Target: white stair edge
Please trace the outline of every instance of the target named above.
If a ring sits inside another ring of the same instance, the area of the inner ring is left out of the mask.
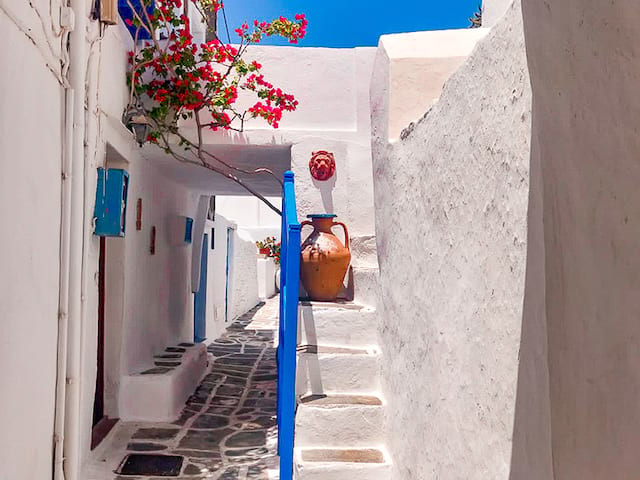
[[[297,395],[336,393],[362,394],[380,391],[380,356],[377,352],[373,353],[352,354],[330,353],[298,353],[296,391]]]
[[[386,480],[390,479],[391,473],[391,464],[388,454],[383,446],[379,445],[373,445],[366,448],[380,450],[384,457],[384,463],[362,463],[340,462],[308,462],[302,460],[302,452],[306,450],[314,450],[315,448],[308,449],[296,447],[294,453],[295,464],[294,478],[297,480]],[[354,448],[351,450],[364,450],[365,448]],[[330,450],[342,450],[340,449],[327,449]]]
[[[321,448],[359,448],[384,442],[384,405],[347,405],[315,406],[311,404],[299,404],[296,416],[296,446],[306,448],[310,447]]]

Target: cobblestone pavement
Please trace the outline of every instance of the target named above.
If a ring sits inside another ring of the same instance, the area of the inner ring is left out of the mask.
[[[180,476],[163,478],[227,480],[269,479],[269,469],[273,473],[277,470],[276,443],[276,352],[273,346],[273,326],[278,298],[270,300],[267,305],[260,304],[231,325],[223,336],[209,346],[208,350],[214,357],[212,368],[185,406],[180,419],[172,424],[151,425],[138,428],[131,437],[127,446],[128,453],[153,452],[171,455],[183,455],[185,459]],[[160,480],[160,478],[141,476],[136,477],[116,475],[115,480],[147,479]]]

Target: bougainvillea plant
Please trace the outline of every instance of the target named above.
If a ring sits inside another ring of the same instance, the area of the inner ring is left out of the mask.
[[[129,69],[127,79],[131,94],[125,117],[128,123],[144,124],[146,141],[154,143],[181,162],[196,164],[225,176],[262,200],[280,214],[278,209],[238,177],[236,172],[274,174],[264,167],[249,171],[238,168],[206,150],[203,141],[203,132],[208,129],[242,131],[247,120],[260,119],[277,129],[283,115],[296,109],[298,102],[294,97],[268,81],[261,72],[262,64],[246,59],[247,47],[260,43],[265,37],[280,36],[295,44],[306,35],[307,21],[304,15],[296,15],[293,21],[282,16],[269,22],[254,21],[251,26],[246,23],[235,30],[239,40],[234,44],[221,42],[215,34],[211,40],[197,44],[193,37],[189,17],[185,15],[182,0],[140,0],[141,5],[136,7],[128,0],[134,17],[127,20],[128,25],[135,28],[134,49],[129,52]],[[190,8],[197,9],[208,32],[216,32],[209,23],[223,6],[220,0],[185,0]],[[237,104],[238,97],[243,91],[254,98],[247,109],[240,109]],[[185,121],[195,125],[195,135],[180,127]],[[144,36],[151,40],[138,41]]]

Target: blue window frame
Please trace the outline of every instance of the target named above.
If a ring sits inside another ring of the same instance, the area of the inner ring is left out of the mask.
[[[133,20],[134,16],[134,11],[130,6],[128,0],[118,0],[118,8],[120,16],[125,21],[125,25],[133,38],[135,38],[136,31],[136,27],[132,25],[131,26],[126,24],[126,19]],[[131,5],[133,5],[136,11],[142,16],[142,0],[130,0]],[[149,33],[144,29],[140,29],[138,36],[138,40],[147,40],[151,39]],[[155,0],[144,0],[144,4],[148,3],[147,12],[150,14],[155,10]]]

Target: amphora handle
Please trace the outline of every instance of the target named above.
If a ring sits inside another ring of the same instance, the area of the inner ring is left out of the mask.
[[[308,225],[311,226],[313,225],[311,221],[307,220],[301,222],[301,229]]]
[[[344,231],[345,242],[345,246],[349,251],[350,249],[350,241],[348,231],[346,225],[342,222],[334,222],[332,226],[332,228],[336,226],[338,226],[342,227]]]

